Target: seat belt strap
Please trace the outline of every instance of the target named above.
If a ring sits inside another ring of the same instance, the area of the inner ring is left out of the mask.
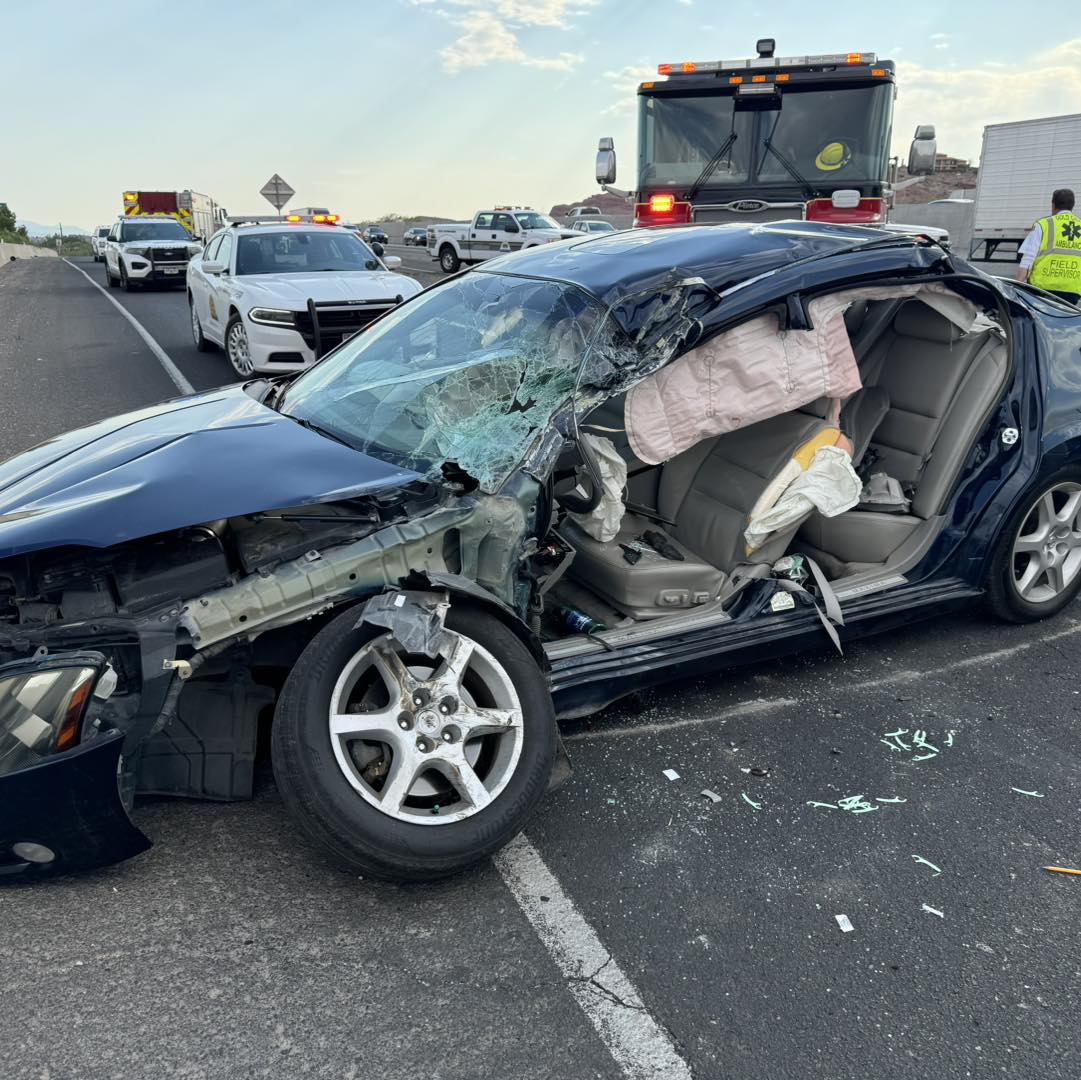
[[[804,554],[804,561],[809,568],[821,595],[822,607],[814,596],[800,584],[786,579],[777,579],[777,587],[787,592],[800,594],[808,598],[814,607],[820,621],[839,653],[843,656],[843,651],[836,626],[844,626],[843,614],[836,594],[822,570],[814,560]]]

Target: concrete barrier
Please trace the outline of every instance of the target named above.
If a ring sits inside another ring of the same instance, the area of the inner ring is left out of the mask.
[[[932,204],[906,203],[893,206],[891,214],[892,220],[899,223],[921,226],[933,226],[946,229],[949,233],[951,251],[962,258],[967,259],[972,236],[974,203],[944,203]]]
[[[12,259],[21,259],[47,257],[57,257],[57,252],[52,248],[39,247],[28,244],[20,244],[0,243],[0,265],[6,264]]]

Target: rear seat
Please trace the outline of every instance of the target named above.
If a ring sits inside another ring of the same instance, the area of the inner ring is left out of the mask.
[[[846,408],[845,416],[862,395],[875,392],[889,401],[883,415],[869,419],[874,430],[848,430],[855,444],[866,442],[876,456],[871,467],[915,488],[910,514],[886,514],[855,509],[830,520],[814,514],[800,527],[799,538],[812,555],[824,555],[835,576],[882,563],[928,518],[938,514],[978,424],[1000,390],[1008,367],[1007,351],[999,336],[989,329],[964,334],[956,325],[919,300],[908,300],[897,309],[890,332],[880,336],[860,365],[865,387]]]
[[[816,415],[799,411],[781,415],[699,443],[659,468],[656,507],[660,515],[676,523],[667,527],[628,511],[624,516],[618,537],[606,544],[594,539],[569,521],[562,526],[564,538],[578,551],[571,573],[618,609],[640,620],[703,603],[719,595],[734,568],[747,561],[743,536],[749,513],[762,493],[800,446],[833,426]],[[649,528],[665,532],[685,556],[682,563],[646,550],[634,565],[627,562],[621,545],[637,539]],[[795,526],[754,552],[754,562],[772,562],[783,553],[795,532]]]

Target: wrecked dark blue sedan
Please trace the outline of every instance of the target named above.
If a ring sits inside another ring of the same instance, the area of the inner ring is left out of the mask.
[[[166,403],[59,437],[0,465],[0,875],[21,879],[122,861],[150,846],[128,814],[143,791],[226,800],[250,796],[257,741],[268,726],[276,781],[300,829],[333,860],[367,876],[416,881],[458,871],[509,842],[567,766],[556,719],[589,714],[624,694],[662,681],[860,636],[984,599],[994,613],[1015,622],[1052,616],[1081,589],[1081,313],[1034,289],[986,277],[927,239],[854,228],[787,224],[647,230],[569,241],[499,258],[419,294],[292,381],[259,381]]]

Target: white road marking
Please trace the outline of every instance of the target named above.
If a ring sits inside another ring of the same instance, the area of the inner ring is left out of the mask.
[[[691,1080],[692,1073],[666,1032],[648,1012],[636,990],[558,882],[530,841],[522,834],[495,856],[495,864],[508,888],[559,968],[571,993],[628,1080]]]
[[[183,394],[193,394],[195,389],[164,350],[127,309],[108,293],[106,289],[77,266],[65,258],[64,262],[79,273],[107,299],[134,328],[154,355],[178,390]]]

